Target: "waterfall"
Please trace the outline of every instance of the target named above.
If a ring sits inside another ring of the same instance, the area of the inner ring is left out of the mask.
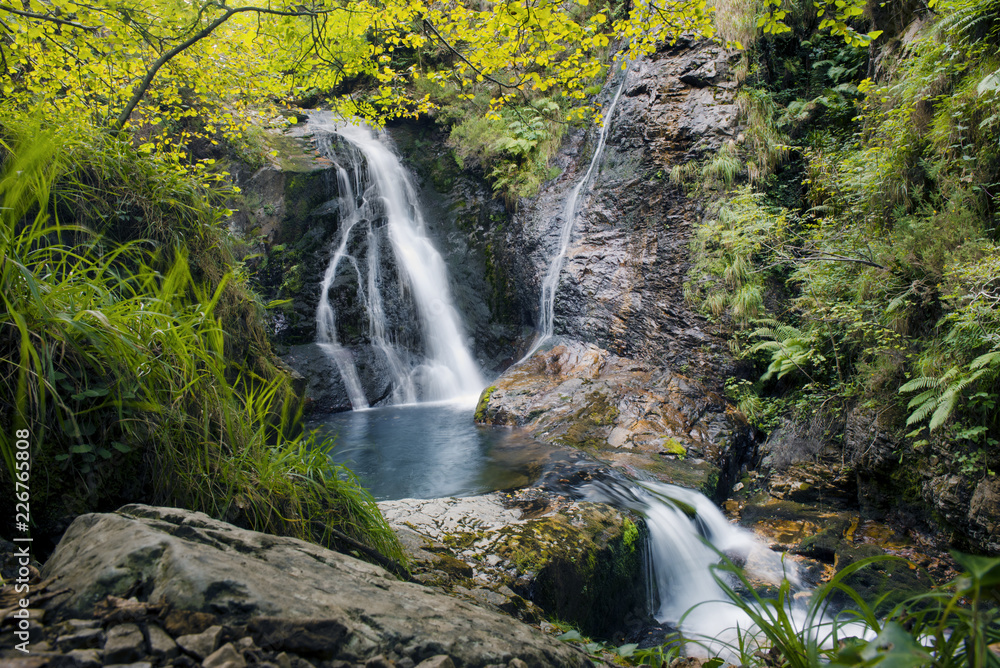
[[[708,651],[727,655],[727,645],[735,645],[737,630],[754,632],[753,623],[745,613],[730,602],[713,575],[712,565],[720,562],[716,550],[746,562],[745,570],[758,579],[777,586],[786,577],[794,586],[801,586],[797,566],[761,543],[750,531],[731,525],[714,503],[698,492],[669,484],[608,479],[591,485],[586,491],[587,499],[609,502],[632,510],[644,516],[647,522],[653,583],[657,594],[654,600],[654,615],[659,622],[677,624],[683,618],[681,629],[686,637],[700,639],[707,645]]]
[[[530,350],[522,359],[526,359],[539,349],[541,345],[554,335],[554,312],[555,300],[565,256],[576,220],[579,199],[601,158],[606,142],[608,130],[618,102],[624,88],[627,71],[621,81],[604,117],[595,150],[586,172],[569,193],[565,201],[562,212],[562,224],[557,251],[550,261],[548,269],[542,281],[539,306],[539,324],[540,332]]]
[[[338,342],[336,310],[330,300],[331,289],[340,279],[356,281],[357,302],[363,309],[367,325],[366,342],[381,358],[392,386],[390,402],[397,404],[477,397],[485,383],[467,344],[460,317],[452,302],[445,262],[428,238],[416,191],[409,176],[384,134],[377,135],[366,126],[349,124],[321,112],[312,113],[310,123],[319,151],[335,163],[339,193],[340,237],[323,277],[316,315],[317,341],[336,363],[354,410],[369,407],[352,351]],[[390,287],[400,302],[416,313],[417,323],[407,323],[406,330],[419,328],[417,349],[408,348],[399,341],[418,333],[391,327],[384,294]],[[398,270],[399,281],[391,281],[382,275],[382,266],[390,260]],[[344,151],[332,151],[332,136],[340,137],[350,145],[345,161]]]

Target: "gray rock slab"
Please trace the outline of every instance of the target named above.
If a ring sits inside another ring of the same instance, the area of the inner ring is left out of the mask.
[[[446,655],[438,655],[422,661],[416,668],[455,668],[454,663],[450,657]]]
[[[147,630],[150,653],[154,658],[158,658],[162,660],[170,660],[179,655],[180,651],[175,641],[160,627],[154,624],[149,624]]]
[[[52,604],[63,614],[81,614],[109,594],[121,595],[143,582],[151,600],[161,600],[177,609],[211,612],[236,625],[264,616],[335,620],[345,628],[335,657],[356,662],[391,652],[419,661],[447,653],[458,667],[478,667],[520,658],[531,668],[593,665],[578,649],[545,636],[529,626],[412,583],[401,582],[380,567],[298,540],[240,529],[197,512],[130,504],[115,513],[81,515],[72,524],[42,572],[44,577],[58,576],[71,593]]]
[[[226,643],[207,657],[202,663],[203,668],[245,668],[247,664],[244,658],[236,649],[232,643]]]
[[[99,668],[102,664],[99,652],[95,649],[76,649],[68,652],[67,656],[74,661],[79,668]]]
[[[78,649],[96,648],[102,645],[104,638],[104,631],[99,628],[83,628],[57,638],[56,643],[60,650],[67,651]]]
[[[210,655],[218,648],[222,630],[221,626],[216,625],[209,628],[203,632],[198,634],[192,634],[180,636],[176,640],[177,645],[186,652],[200,659],[204,659]]]
[[[107,639],[104,646],[104,661],[109,664],[127,664],[138,660],[146,654],[145,639],[141,630],[136,624],[127,623],[118,625],[110,628],[107,633]]]

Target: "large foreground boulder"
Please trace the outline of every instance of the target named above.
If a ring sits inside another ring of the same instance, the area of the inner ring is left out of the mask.
[[[643,552],[646,529],[644,520],[607,504],[575,501],[554,493],[531,488],[508,493],[494,493],[475,497],[428,499],[408,499],[380,502],[380,509],[398,534],[410,558],[416,579],[438,586],[490,608],[531,621],[540,607],[547,615],[576,625],[587,635],[610,638],[623,629],[647,621],[647,585]]]
[[[549,638],[525,624],[412,583],[401,582],[381,568],[302,541],[240,529],[197,512],[130,504],[115,513],[81,515],[71,526],[44,569],[43,577],[60,576],[59,585],[72,591],[51,604],[61,616],[90,616],[96,603],[109,595],[131,596],[179,609],[212,614],[229,624],[251,624],[263,617],[310,621],[309,628],[335,628],[322,652],[327,658],[357,662],[383,654],[418,662],[437,655],[449,655],[457,668],[504,664],[516,658],[531,666],[588,666],[591,662],[573,647]]]

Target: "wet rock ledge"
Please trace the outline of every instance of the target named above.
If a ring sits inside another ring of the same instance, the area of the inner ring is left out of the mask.
[[[0,637],[0,663],[24,668],[48,665],[90,667],[112,665],[238,668],[253,664],[290,668],[394,668],[483,668],[580,667],[593,665],[583,653],[507,616],[486,610],[417,584],[400,581],[381,568],[302,541],[240,529],[197,512],[130,504],[113,513],[78,516],[41,573],[50,591],[65,591],[44,601],[45,608],[33,611],[31,655],[13,649],[18,641],[7,613]]]

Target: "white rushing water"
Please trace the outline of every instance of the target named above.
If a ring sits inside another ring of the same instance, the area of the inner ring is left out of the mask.
[[[557,251],[550,261],[548,269],[542,281],[539,305],[539,332],[534,343],[523,359],[527,359],[554,335],[554,314],[555,300],[567,250],[577,216],[580,196],[589,183],[603,153],[610,125],[625,84],[626,72],[604,116],[595,150],[586,172],[569,193],[564,204],[562,214],[562,223]]]
[[[337,166],[340,224],[339,243],[325,272],[316,316],[318,342],[336,363],[355,411],[368,406],[351,351],[337,342],[336,315],[329,298],[330,288],[344,271],[354,275],[357,285],[357,297],[366,312],[368,342],[384,357],[392,383],[391,404],[464,399],[474,401],[485,384],[467,344],[462,323],[451,298],[446,265],[426,234],[425,224],[413,183],[385,135],[377,135],[366,126],[355,125],[318,113],[309,120],[320,151],[333,160],[343,160],[343,154],[334,155],[329,146],[332,134],[344,138],[356,150],[348,152],[351,164]],[[402,292],[411,298],[418,316],[423,348],[417,364],[405,361],[411,357],[392,340],[383,301],[382,253],[391,252],[400,275]],[[365,234],[365,257],[353,257],[349,251],[353,236]]]
[[[753,580],[777,586],[785,579],[804,592],[797,565],[764,545],[752,532],[730,524],[716,505],[699,492],[663,483],[645,482],[606,481],[594,484],[589,497],[629,508],[646,517],[649,534],[650,563],[657,596],[654,600],[654,615],[659,622],[679,625],[685,637],[699,642],[700,646],[687,645],[688,653],[722,657],[732,661],[738,658],[733,648],[739,645],[739,635],[746,639],[755,637],[757,630],[749,615],[730,601],[716,579],[713,568],[720,560],[716,550],[744,562],[744,572]],[[822,613],[810,615],[804,602],[792,601],[788,610],[789,616],[795,626],[823,642],[832,627],[831,619]],[[842,629],[858,636],[867,635],[867,629],[859,624],[845,624]]]

